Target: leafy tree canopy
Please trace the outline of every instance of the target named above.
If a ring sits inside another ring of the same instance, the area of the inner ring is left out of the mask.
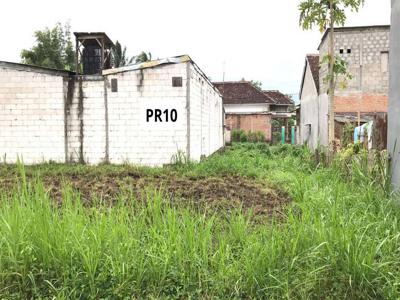
[[[68,22],[65,24],[58,23],[52,28],[47,28],[41,31],[36,31],[34,35],[36,39],[36,43],[30,50],[24,49],[21,53],[21,58],[23,63],[46,67],[60,69],[73,70],[75,61],[73,45],[71,38],[70,25]]]
[[[260,89],[262,89],[262,85],[261,81],[253,80],[251,80],[251,84],[257,88]]]
[[[135,57],[133,57],[129,58],[126,54],[126,47],[122,47],[119,41],[116,41],[115,45],[112,49],[113,64],[116,68],[124,66],[128,64],[130,64],[134,61]]]
[[[300,24],[303,29],[307,30],[311,29],[315,26],[318,26],[320,31],[323,32],[328,26],[330,22],[330,6],[332,2],[334,24],[340,26],[344,26],[346,20],[345,9],[349,9],[353,11],[358,11],[359,7],[364,4],[364,0],[304,0],[299,4],[300,16]]]
[[[136,63],[140,63],[144,62],[149,61],[152,59],[152,55],[151,52],[144,52],[143,50],[140,54],[135,57],[135,61]]]

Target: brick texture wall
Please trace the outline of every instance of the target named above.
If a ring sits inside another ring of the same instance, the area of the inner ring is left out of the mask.
[[[389,72],[388,73],[389,27],[369,27],[335,32],[335,55],[342,57],[348,64],[348,71],[352,75],[352,79],[347,81],[346,88],[341,88],[338,86],[335,92],[335,112],[368,112],[387,112]],[[322,94],[326,93],[327,85],[321,80],[327,76],[327,64],[321,66],[320,71],[320,90]],[[320,57],[324,57],[328,52],[328,35],[320,47]],[[338,81],[344,81],[340,77]]]
[[[0,157],[10,163],[16,162],[18,157],[26,163],[37,163],[50,160],[60,162],[65,161],[64,118],[64,82],[62,76],[58,76],[40,73],[34,73],[22,70],[4,68],[0,66]]]
[[[186,153],[187,146],[186,115],[186,64],[172,64],[156,68],[125,72],[107,76],[109,84],[113,78],[118,80],[118,92],[112,92],[109,85],[107,89],[108,99],[109,133],[109,149],[110,163],[121,163],[128,162],[136,164],[154,166],[170,163],[173,156],[180,152]],[[175,125],[161,124],[145,124],[144,107],[155,108],[175,108],[178,112],[178,121]],[[172,77],[182,77],[183,81],[182,87],[172,87]]]
[[[190,112],[191,116],[190,121],[190,135],[191,133],[190,145],[191,159],[198,160],[203,156],[207,156],[213,153],[223,146],[223,107],[222,98],[212,85],[210,85],[197,69],[195,65],[190,65]]]
[[[105,123],[104,80],[102,76],[87,76],[75,79],[72,87],[71,85],[73,96],[71,99],[67,99],[67,107],[68,149],[67,147],[69,161],[76,162],[83,162],[93,164],[97,164],[106,161],[106,144]]]
[[[236,129],[241,129],[245,131],[262,131],[265,135],[267,141],[271,141],[271,116],[264,114],[251,114],[247,115],[231,114],[226,114],[226,124],[231,130]]]
[[[170,163],[178,153],[188,154],[188,138],[190,133],[190,159],[199,160],[202,155],[208,156],[223,146],[222,98],[200,71],[193,63],[168,64],[154,68],[124,72],[101,76],[70,77],[67,73],[50,71],[40,72],[28,67],[19,66],[26,71],[0,66],[0,155],[7,158],[7,162],[15,162],[18,156],[22,157],[25,163],[31,164],[50,160],[60,162],[81,162],[96,164],[107,161],[114,163],[131,163],[141,165],[158,166]],[[146,109],[177,110],[177,122],[166,122],[164,114],[162,122],[146,119]],[[172,77],[182,77],[182,86],[173,86]],[[187,99],[190,95],[190,130],[188,130]],[[117,79],[117,91],[112,91],[110,82]],[[190,77],[190,94],[187,88],[188,64]]]
[[[370,112],[368,113],[383,112],[387,112],[388,106],[388,94],[381,94],[359,93],[351,93],[347,94],[342,94],[335,97],[335,112],[339,113],[348,112],[356,112],[360,111],[361,113]]]

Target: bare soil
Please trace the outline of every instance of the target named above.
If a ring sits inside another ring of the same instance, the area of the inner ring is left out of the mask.
[[[284,216],[285,207],[291,200],[287,193],[282,190],[264,183],[257,182],[253,179],[237,176],[213,177],[181,177],[176,174],[150,175],[137,172],[120,172],[122,173],[108,174],[104,173],[98,174],[63,174],[59,176],[42,174],[40,178],[49,194],[58,201],[62,201],[62,191],[65,186],[69,186],[80,193],[82,199],[87,205],[93,203],[94,197],[108,203],[113,203],[119,195],[125,192],[135,195],[137,199],[145,198],[147,191],[156,189],[160,191],[175,203],[185,203],[212,210],[223,211],[241,208],[247,211],[251,209],[255,215],[273,215],[279,218]],[[18,181],[17,176],[0,177],[0,189],[11,191],[16,185]],[[28,175],[28,181],[32,181],[32,177]]]

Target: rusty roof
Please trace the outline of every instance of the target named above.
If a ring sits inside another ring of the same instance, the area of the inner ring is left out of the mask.
[[[307,55],[306,59],[307,59],[314,81],[318,93],[319,95],[320,87],[319,74],[320,64],[319,59],[319,55]]]
[[[261,103],[272,104],[275,102],[264,94],[261,90],[254,86],[251,82],[242,80],[244,81],[219,82],[213,82],[214,86],[215,85],[222,95],[224,104],[250,104]]]
[[[124,72],[143,69],[152,68],[167,64],[174,64],[188,62],[193,62],[189,55],[182,55],[180,56],[170,57],[166,58],[148,61],[141,63],[127,65],[122,67],[103,70],[102,74],[105,75],[109,75]]]
[[[305,77],[307,69],[308,65],[309,66],[311,71],[314,82],[318,94],[319,96],[320,89],[319,70],[320,66],[319,61],[319,55],[317,54],[308,54],[307,56],[306,54],[305,64],[303,70],[303,74],[300,89],[299,96],[301,97],[303,89]]]
[[[118,68],[106,69],[102,71],[102,75],[111,75],[126,72],[145,69],[156,68],[165,65],[172,64],[187,63],[191,63],[201,75],[208,84],[220,95],[220,92],[213,84],[210,80],[197,64],[194,62],[190,56],[185,54],[186,55],[182,55],[154,60],[148,61],[141,63],[132,64]]]
[[[110,38],[109,38],[105,32],[74,32],[75,37],[82,41],[84,44],[84,40],[95,40],[99,38],[103,38],[105,42],[105,46],[108,47],[113,47],[114,45],[114,44]]]
[[[34,72],[59,76],[75,75],[75,72],[66,70],[58,69],[27,64],[11,62],[4,61],[0,61],[0,68],[13,69],[21,71]]]
[[[269,90],[267,91],[263,91],[264,94],[274,102],[274,105],[294,105],[294,103],[292,99],[291,99],[286,95],[277,90]]]

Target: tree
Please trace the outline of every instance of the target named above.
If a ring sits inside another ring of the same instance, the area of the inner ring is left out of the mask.
[[[134,58],[135,57],[130,58],[127,56],[126,55],[126,47],[122,47],[118,40],[116,42],[112,49],[113,64],[116,68],[124,66],[133,62]]]
[[[70,32],[70,26],[69,22],[64,25],[57,23],[54,28],[47,28],[42,31],[36,31],[34,35],[36,39],[36,44],[30,50],[24,49],[21,52],[21,58],[23,63],[46,67],[59,69],[72,70],[74,69],[74,63],[75,59],[73,45]]]
[[[357,11],[364,4],[364,0],[302,0],[299,6],[300,14],[300,26],[305,30],[309,30],[316,26],[318,26],[321,33],[329,27],[329,46],[328,55],[321,60],[328,63],[328,74],[325,80],[328,84],[329,103],[328,108],[329,117],[328,140],[330,145],[333,146],[335,129],[334,120],[334,105],[335,81],[339,75],[343,75],[347,76],[346,65],[343,60],[338,61],[334,53],[334,25],[344,26],[346,19],[345,10]]]
[[[262,89],[262,83],[260,81],[252,80],[251,79],[251,84],[257,88],[260,89]]]
[[[152,59],[152,55],[151,52],[147,52],[147,53],[143,51],[140,54],[135,57],[135,62],[138,63],[144,63],[142,62],[150,61]]]

